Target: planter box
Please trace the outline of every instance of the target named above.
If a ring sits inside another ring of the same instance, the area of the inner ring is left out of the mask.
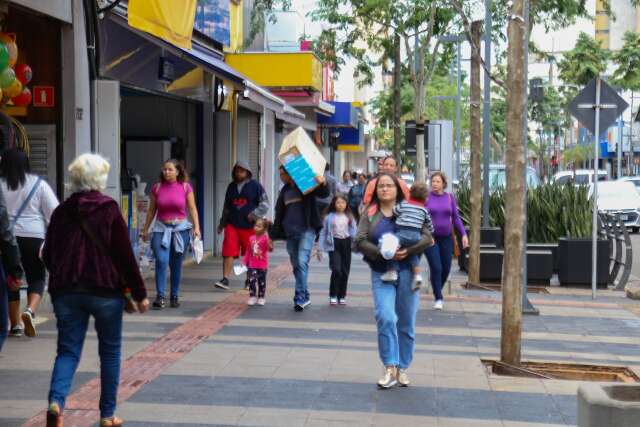
[[[592,257],[592,243],[591,239],[572,239],[560,238],[558,248],[558,256],[559,270],[558,277],[561,285],[574,285],[591,286]],[[599,239],[597,245],[598,249],[597,268],[597,287],[606,287],[608,283],[609,273],[609,242],[603,239]]]
[[[502,278],[502,268],[504,253],[503,249],[489,248],[481,248],[480,255],[480,282],[499,283]],[[464,258],[468,258],[469,254],[466,253]],[[468,262],[468,259],[465,261]]]
[[[553,255],[551,250],[535,250],[527,248],[527,277],[528,283],[542,285],[549,285],[551,278],[553,275]]]
[[[528,243],[527,246],[527,250],[543,250],[552,252],[553,264],[553,273],[558,273],[559,269],[558,254],[558,243]]]
[[[503,248],[503,232],[501,228],[495,227],[486,227],[488,228],[483,227],[480,232],[480,236],[481,244],[491,244],[498,248]]]

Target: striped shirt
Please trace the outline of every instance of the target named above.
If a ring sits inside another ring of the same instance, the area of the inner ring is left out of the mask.
[[[422,203],[411,201],[402,201],[394,207],[393,213],[396,217],[395,225],[401,227],[406,227],[415,228],[421,230],[425,224],[426,224],[430,232],[433,233],[433,226],[430,214],[429,214]]]

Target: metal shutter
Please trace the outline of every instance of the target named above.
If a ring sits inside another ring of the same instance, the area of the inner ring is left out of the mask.
[[[55,190],[57,185],[56,160],[56,125],[25,125],[28,136],[30,149],[30,164],[32,173],[36,174],[46,180],[51,187]]]

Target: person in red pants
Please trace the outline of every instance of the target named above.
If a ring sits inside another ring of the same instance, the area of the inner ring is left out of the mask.
[[[249,246],[249,239],[254,233],[254,224],[256,219],[265,217],[269,208],[269,202],[268,197],[263,187],[257,180],[253,179],[253,174],[247,162],[238,160],[232,171],[232,182],[228,185],[221,219],[217,230],[220,235],[224,230],[224,237],[222,250],[223,264],[223,277],[214,283],[215,288],[229,290],[229,281],[234,259],[245,253]]]

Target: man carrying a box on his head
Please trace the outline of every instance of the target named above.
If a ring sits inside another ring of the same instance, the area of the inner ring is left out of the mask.
[[[319,185],[314,189],[306,194],[302,193],[284,167],[280,166],[279,170],[281,179],[284,184],[278,196],[275,211],[275,218],[271,235],[275,239],[286,239],[286,246],[294,272],[295,282],[294,311],[303,311],[310,303],[310,297],[307,287],[308,266],[315,238],[322,225],[321,214],[318,208],[316,198],[323,198],[328,196],[329,192],[324,176],[319,175],[314,178]]]
[[[268,197],[262,185],[256,180],[252,178],[252,172],[247,162],[239,160],[234,166],[232,173],[233,180],[227,187],[222,215],[218,228],[218,234],[224,232],[224,238],[222,250],[223,262],[223,278],[214,283],[215,288],[229,290],[229,278],[233,265],[233,260],[248,250],[249,240],[254,233],[254,223],[256,219],[265,217],[269,208],[269,202]]]

